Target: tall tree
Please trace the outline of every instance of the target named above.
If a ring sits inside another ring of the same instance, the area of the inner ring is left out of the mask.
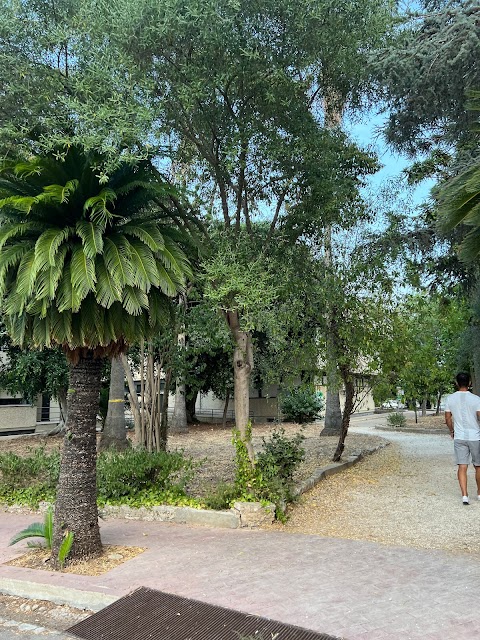
[[[124,55],[132,56],[146,79],[145,85],[157,109],[161,132],[171,143],[173,151],[202,178],[193,183],[203,200],[213,204],[211,213],[221,219],[225,231],[234,245],[241,241],[253,249],[255,242],[252,220],[257,215],[268,216],[271,230],[261,253],[264,257],[274,233],[292,205],[314,192],[317,200],[315,222],[323,225],[328,214],[333,215],[332,192],[336,195],[335,217],[348,218],[347,210],[360,175],[372,169],[369,157],[355,149],[341,132],[326,132],[313,108],[320,76],[319,67],[326,74],[325,56],[341,53],[337,45],[337,11],[330,2],[316,4],[266,0],[233,4],[228,2],[175,3],[168,5],[155,5],[145,0],[137,3],[112,2],[104,17],[113,41],[121,47]],[[237,426],[245,438],[247,431],[249,382],[253,367],[251,331],[244,316],[245,302],[230,290],[219,306],[223,310],[236,347],[233,366],[236,383],[235,404]],[[345,8],[344,22],[346,28],[350,9]],[[371,2],[368,7],[382,6],[386,4]],[[135,47],[124,47],[125,43],[135,41]]]
[[[183,288],[185,275],[190,272],[187,258],[177,242],[183,238],[171,221],[178,213],[172,189],[150,163],[145,162],[136,167],[125,164],[112,174],[106,184],[101,184],[97,169],[103,158],[73,146],[62,153],[40,157],[18,164],[2,162],[0,178],[0,290],[5,325],[13,341],[21,346],[28,341],[39,347],[62,346],[70,363],[69,418],[63,449],[55,512],[53,555],[55,560],[65,531],[74,532],[73,557],[91,557],[101,551],[96,500],[96,416],[98,412],[102,358],[120,354],[140,336],[157,332],[164,321],[167,299]]]

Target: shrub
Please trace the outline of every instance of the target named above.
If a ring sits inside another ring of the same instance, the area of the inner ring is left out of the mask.
[[[290,439],[285,436],[285,430],[281,429],[278,431],[274,431],[267,442],[263,437],[263,447],[257,458],[257,464],[265,478],[272,478],[277,477],[288,482],[292,480],[294,472],[298,466],[305,458],[305,452],[301,445],[306,437],[300,432]]]
[[[212,491],[208,493],[204,499],[205,507],[214,510],[221,510],[230,508],[232,504],[238,497],[237,489],[235,484],[221,482]]]
[[[273,432],[269,440],[263,439],[262,449],[257,456],[256,465],[252,467],[248,455],[246,447],[238,431],[234,432],[234,437],[233,441],[236,449],[236,470],[235,487],[237,499],[248,501],[267,501],[275,503],[277,510],[277,517],[284,518],[284,505],[292,499],[292,493],[293,475],[299,464],[304,460],[305,452],[301,445],[304,439],[303,433],[298,433],[291,439],[285,436],[285,429]],[[251,424],[249,423],[247,431],[247,437],[251,432]]]
[[[185,485],[191,479],[195,466],[194,462],[179,452],[148,452],[144,450],[129,449],[123,452],[108,451],[100,454],[97,461],[97,488],[99,502],[113,504],[126,503],[131,504],[142,503],[142,496],[149,504],[154,504],[156,499],[170,501],[176,496],[185,496]]]
[[[320,416],[320,413],[324,406],[323,393],[316,392],[307,387],[299,387],[290,390],[283,395],[280,400],[280,409],[284,417],[288,420],[302,424],[312,422]]]
[[[10,452],[0,455],[0,499],[10,504],[17,503],[36,507],[41,500],[53,501],[59,476],[60,462],[60,456],[59,452],[46,453],[44,448],[38,448],[31,451],[31,456],[22,457]]]
[[[404,414],[402,413],[397,412],[389,414],[388,413],[387,420],[387,424],[391,427],[402,427],[406,426],[406,419]]]

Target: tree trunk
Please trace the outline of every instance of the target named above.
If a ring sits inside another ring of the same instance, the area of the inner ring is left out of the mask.
[[[320,434],[322,436],[335,436],[339,437],[342,429],[342,413],[340,405],[339,385],[339,377],[336,368],[336,364],[335,351],[333,343],[334,338],[331,333],[327,335],[327,385],[325,411],[324,427]]]
[[[196,415],[196,402],[198,395],[198,391],[195,391],[192,396],[189,390],[186,386],[186,404],[187,424],[190,423],[198,422]]]
[[[57,398],[59,405],[60,413],[60,417],[58,425],[50,431],[49,430],[48,435],[56,435],[64,432],[66,428],[68,415],[67,398],[67,388],[57,389]]]
[[[230,392],[227,390],[226,392],[224,406],[222,420],[222,425],[225,429],[227,424],[227,419],[228,407],[230,399]]]
[[[174,401],[174,409],[170,421],[170,433],[188,433],[186,402],[186,391],[184,382],[179,379],[177,379],[176,389]]]
[[[226,315],[229,328],[232,334],[235,346],[233,358],[234,376],[234,396],[235,418],[235,425],[246,447],[252,466],[254,463],[255,459],[253,446],[251,440],[247,435],[247,428],[249,421],[249,397],[250,377],[253,370],[253,353],[250,333],[241,329],[239,314],[235,311],[229,311]]]
[[[422,400],[421,410],[422,412],[422,417],[426,417],[427,413],[427,399],[425,396]]]
[[[164,385],[163,398],[161,419],[160,428],[160,432],[161,440],[164,444],[163,450],[166,450],[167,444],[169,425],[168,413],[169,399],[170,390],[172,375],[172,370],[171,366],[167,368],[165,374]]]
[[[171,417],[169,429],[171,433],[188,433],[186,402],[186,394],[185,377],[184,372],[176,379],[176,388],[173,413]],[[180,359],[185,367],[185,357],[184,359],[186,345],[185,318],[187,304],[186,295],[179,294],[179,314],[181,314],[177,338],[177,348],[181,355]]]
[[[344,383],[346,396],[342,419],[342,426],[338,444],[332,460],[336,462],[340,461],[342,455],[344,450],[346,435],[347,437],[350,421],[350,417],[353,411],[355,391],[353,374],[347,370],[341,372]]]
[[[334,435],[340,437],[343,429],[343,419],[341,410],[339,393],[340,387],[337,367],[338,361],[334,332],[332,327],[334,323],[335,309],[329,307],[327,312],[326,361],[327,385],[324,428],[319,435],[324,436]],[[341,125],[343,108],[341,97],[334,90],[327,87],[325,91],[324,98],[325,124],[326,128],[333,129]],[[329,223],[325,229],[324,245],[325,249],[324,261],[327,270],[331,270],[334,265],[332,250],[332,227]]]
[[[141,430],[141,413],[135,384],[128,360],[124,353],[120,357],[127,380],[129,391],[128,397],[134,421],[134,440],[137,445],[141,444],[140,436]]]
[[[88,351],[86,355],[82,355],[78,363],[70,365],[70,378],[68,394],[68,427],[64,438],[57,495],[55,506],[54,529],[52,551],[52,561],[58,568],[58,553],[64,534],[68,531],[74,533],[74,541],[69,557],[77,559],[97,557],[101,552],[102,548],[98,523],[96,478],[96,418],[99,408],[99,398],[101,383],[102,359],[94,359],[92,351]]]
[[[111,448],[120,451],[124,450],[129,447],[129,442],[127,438],[125,415],[125,374],[121,356],[112,358],[111,365],[111,372],[109,396],[107,415],[99,446],[99,450],[103,451]]]

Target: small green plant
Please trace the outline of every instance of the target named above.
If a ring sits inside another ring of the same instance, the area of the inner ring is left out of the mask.
[[[296,422],[300,424],[306,424],[314,421],[319,417],[324,405],[323,393],[315,391],[308,387],[299,387],[287,391],[280,399],[280,410],[286,420]]]
[[[387,422],[388,426],[393,427],[405,427],[406,425],[406,419],[404,414],[399,412],[395,412],[387,415]]]
[[[215,488],[205,496],[204,501],[205,507],[214,510],[221,510],[230,508],[232,504],[238,497],[235,484],[222,482],[215,486]]]
[[[25,529],[16,534],[9,542],[9,546],[13,545],[25,539],[34,537],[43,539],[44,544],[33,542],[28,542],[27,546],[31,548],[45,548],[51,551],[53,544],[53,510],[50,505],[45,514],[43,523],[37,522],[30,525]],[[58,560],[60,568],[64,568],[63,567],[72,547],[74,539],[74,535],[71,531],[66,531],[59,549],[58,556]]]

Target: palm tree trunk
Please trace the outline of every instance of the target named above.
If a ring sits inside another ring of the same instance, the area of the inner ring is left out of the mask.
[[[96,418],[99,408],[99,398],[101,382],[102,360],[94,358],[92,352],[88,351],[85,355],[81,355],[78,363],[70,365],[70,387],[68,391],[68,423],[63,445],[60,472],[55,509],[52,557],[54,565],[58,566],[58,552],[65,532],[70,531],[75,535],[69,558],[90,558],[100,555],[102,548],[98,523],[96,477]]]
[[[104,427],[99,446],[99,450],[106,450],[110,448],[120,451],[124,450],[130,446],[127,437],[125,417],[125,374],[123,364],[120,356],[111,359],[111,372],[108,409]]]

